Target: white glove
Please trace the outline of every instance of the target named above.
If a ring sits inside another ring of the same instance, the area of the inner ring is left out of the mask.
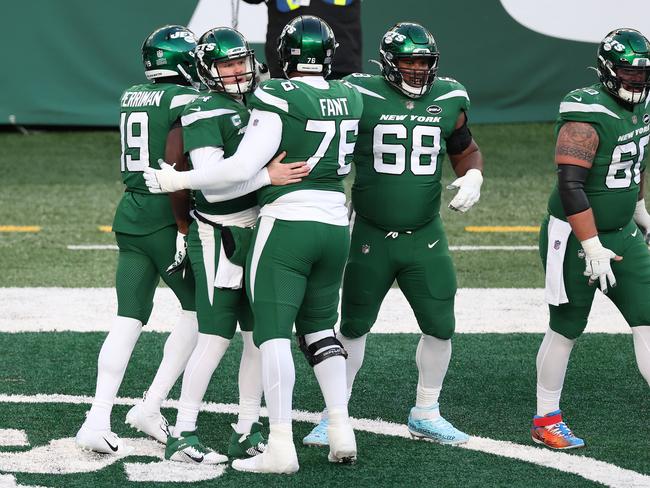
[[[189,188],[189,184],[187,172],[178,172],[170,165],[161,159],[158,160],[161,170],[157,170],[150,167],[144,169],[144,175],[145,182],[151,193],[169,193]]]
[[[608,291],[607,281],[612,287],[616,287],[616,281],[611,266],[611,260],[619,261],[622,259],[609,249],[602,246],[602,245],[597,235],[581,242],[585,255],[585,263],[586,267],[583,274],[589,277],[590,286],[598,280],[602,292],[606,294]]]
[[[450,190],[458,189],[458,192],[449,204],[449,208],[463,213],[469,210],[473,205],[477,203],[480,197],[480,191],[483,180],[481,171],[477,169],[471,169],[463,176],[458,178],[446,188]]]
[[[255,59],[255,75],[257,79],[258,84],[263,81],[270,79],[270,72],[268,67],[265,63],[261,63]]]
[[[644,234],[645,241],[650,249],[650,215],[646,208],[645,201],[646,200],[642,199],[637,202],[635,209],[633,218],[635,223],[643,230]]]
[[[166,270],[167,274],[171,275],[179,271],[182,271],[182,276],[185,277],[185,272],[187,256],[187,247],[186,238],[187,236],[179,231],[176,237],[176,252],[174,257],[174,261]]]

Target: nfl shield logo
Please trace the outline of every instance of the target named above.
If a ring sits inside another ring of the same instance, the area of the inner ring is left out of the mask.
[[[158,55],[156,56],[160,58],[163,57],[164,54],[162,50],[158,50],[156,54]]]
[[[370,245],[366,244],[364,244],[361,246],[361,250],[362,254],[369,254],[370,250]]]
[[[555,240],[554,245],[555,246],[553,246],[555,250],[559,250],[561,245],[561,241],[559,240]]]
[[[583,249],[580,249],[577,254],[579,259],[584,259],[585,257],[585,253]]]
[[[638,119],[636,115],[633,115],[632,119],[632,123],[635,124],[638,122]]]
[[[414,102],[410,100],[407,100],[405,104],[407,109],[409,110],[413,110],[414,108]]]

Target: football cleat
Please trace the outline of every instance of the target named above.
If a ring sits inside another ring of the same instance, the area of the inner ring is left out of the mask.
[[[349,421],[344,422],[330,423],[328,428],[328,432],[330,451],[328,455],[328,460],[333,463],[343,463],[350,464],[355,462],[357,458],[357,449],[355,435],[352,427]]]
[[[165,454],[165,459],[179,462],[183,462],[195,464],[218,464],[228,462],[228,457],[218,453],[202,444],[196,435],[194,431],[191,432],[182,432],[180,437],[177,438],[170,435],[167,439]]]
[[[120,456],[129,454],[133,449],[125,444],[117,435],[108,429],[104,430],[93,430],[83,425],[76,434],[75,441],[76,445],[83,450],[93,451],[99,453]]]
[[[299,465],[296,450],[290,435],[290,430],[286,436],[284,432],[274,438],[273,431],[269,436],[268,444],[265,451],[261,454],[245,459],[235,459],[232,463],[232,468],[238,471],[261,473],[290,474],[297,472],[299,469]]]
[[[538,444],[542,444],[553,449],[569,449],[583,447],[585,446],[584,440],[575,436],[562,419],[561,410],[557,410],[544,416],[534,416],[531,431],[531,437],[534,442]]]
[[[235,424],[231,424],[233,431],[231,435],[228,451],[228,457],[241,458],[252,457],[260,454],[264,452],[266,448],[266,442],[261,431],[262,425],[258,422],[254,422],[249,433],[241,434],[235,431]]]
[[[408,418],[408,429],[413,438],[448,445],[456,445],[466,443],[469,439],[469,435],[457,429],[449,422],[439,415],[437,418],[426,418],[416,419],[414,416],[414,411],[420,411],[424,410],[417,407],[413,407]],[[427,410],[438,410],[437,404]]]
[[[153,414],[146,411],[142,401],[131,408],[128,412],[126,416],[125,422],[133,428],[150,436],[159,442],[166,444],[168,436],[170,435],[168,421],[160,412]]]
[[[320,421],[320,423],[315,426],[308,435],[303,438],[303,445],[310,446],[316,446],[320,447],[329,445],[328,428],[329,422],[327,418]]]

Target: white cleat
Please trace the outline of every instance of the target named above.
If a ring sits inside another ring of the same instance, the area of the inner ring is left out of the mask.
[[[289,436],[283,435],[278,436],[272,429],[270,434],[267,446],[265,452],[256,456],[245,459],[237,459],[232,462],[232,468],[238,471],[260,473],[293,474],[299,470],[299,465],[297,455],[293,441],[291,437],[291,431],[287,432]]]
[[[128,425],[135,429],[148,435],[161,443],[166,444],[169,433],[169,424],[165,417],[160,413],[152,414],[146,411],[142,401],[131,408],[127,413],[125,421]]]
[[[178,462],[209,465],[224,463],[228,461],[228,457],[217,452],[203,445],[197,437],[195,432],[183,432],[180,437],[176,438],[171,436],[168,437],[165,453],[165,459]]]
[[[350,464],[355,462],[357,458],[357,449],[355,435],[349,420],[341,423],[333,423],[331,419],[328,428],[328,432],[330,451],[328,455],[328,461],[335,463],[345,463]]]
[[[98,453],[119,456],[126,455],[132,452],[133,448],[127,445],[114,433],[109,430],[91,430],[84,424],[77,433],[75,439],[76,445],[83,450],[90,450]]]

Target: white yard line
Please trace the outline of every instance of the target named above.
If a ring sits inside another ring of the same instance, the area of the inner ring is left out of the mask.
[[[650,476],[646,475],[611,464],[581,455],[576,455],[528,445],[521,445],[510,442],[472,436],[467,444],[457,447],[518,460],[577,475],[592,481],[616,488],[645,487],[650,486]],[[1,394],[0,403],[25,404],[56,403],[79,404],[90,404],[93,398],[86,396],[60,395],[9,395]],[[408,439],[410,435],[405,425],[380,420],[360,419],[352,419],[354,428],[359,431]],[[0,471],[25,472],[20,470],[27,469],[34,473],[34,459],[30,458],[23,461],[13,453],[0,453]],[[144,439],[129,439],[126,443],[134,443],[136,448],[133,454],[158,457],[162,446],[155,450],[155,445],[144,445]],[[203,411],[214,413],[236,413],[238,406],[234,404],[224,404],[208,403],[201,406]],[[317,423],[321,413],[293,411],[293,417],[296,421]],[[140,398],[119,398],[116,403],[130,406],[138,402]],[[52,440],[49,446],[58,443],[65,444],[68,454],[71,439]],[[76,467],[71,455],[68,461],[68,473]],[[177,407],[177,401],[165,401],[164,407]],[[53,448],[49,447],[47,454],[51,459]],[[261,416],[267,416],[266,409],[262,409]],[[360,456],[368,455],[361,451]],[[90,466],[84,468],[89,471]]]
[[[457,246],[451,246],[448,248],[452,251],[534,251],[538,250],[538,246],[482,246],[461,245]],[[117,245],[107,245],[89,244],[87,245],[68,245],[66,246],[68,250],[111,250],[115,251],[119,249]]]
[[[111,288],[0,288],[0,332],[70,331],[87,332],[108,331],[117,308],[115,290]],[[543,333],[548,327],[548,310],[544,302],[544,289],[514,289],[459,289],[456,299],[456,330],[460,333]],[[372,330],[376,333],[418,333],[419,329],[412,311],[400,290],[391,289],[384,301],[376,324]],[[612,333],[629,333],[629,329],[620,313],[606,297],[597,291],[587,332]],[[179,314],[180,306],[169,288],[158,288],[154,299],[155,305],[151,319],[145,330],[158,332],[171,330]]]
[[[26,434],[24,430],[10,429],[0,429],[0,446],[28,446],[29,442]]]

